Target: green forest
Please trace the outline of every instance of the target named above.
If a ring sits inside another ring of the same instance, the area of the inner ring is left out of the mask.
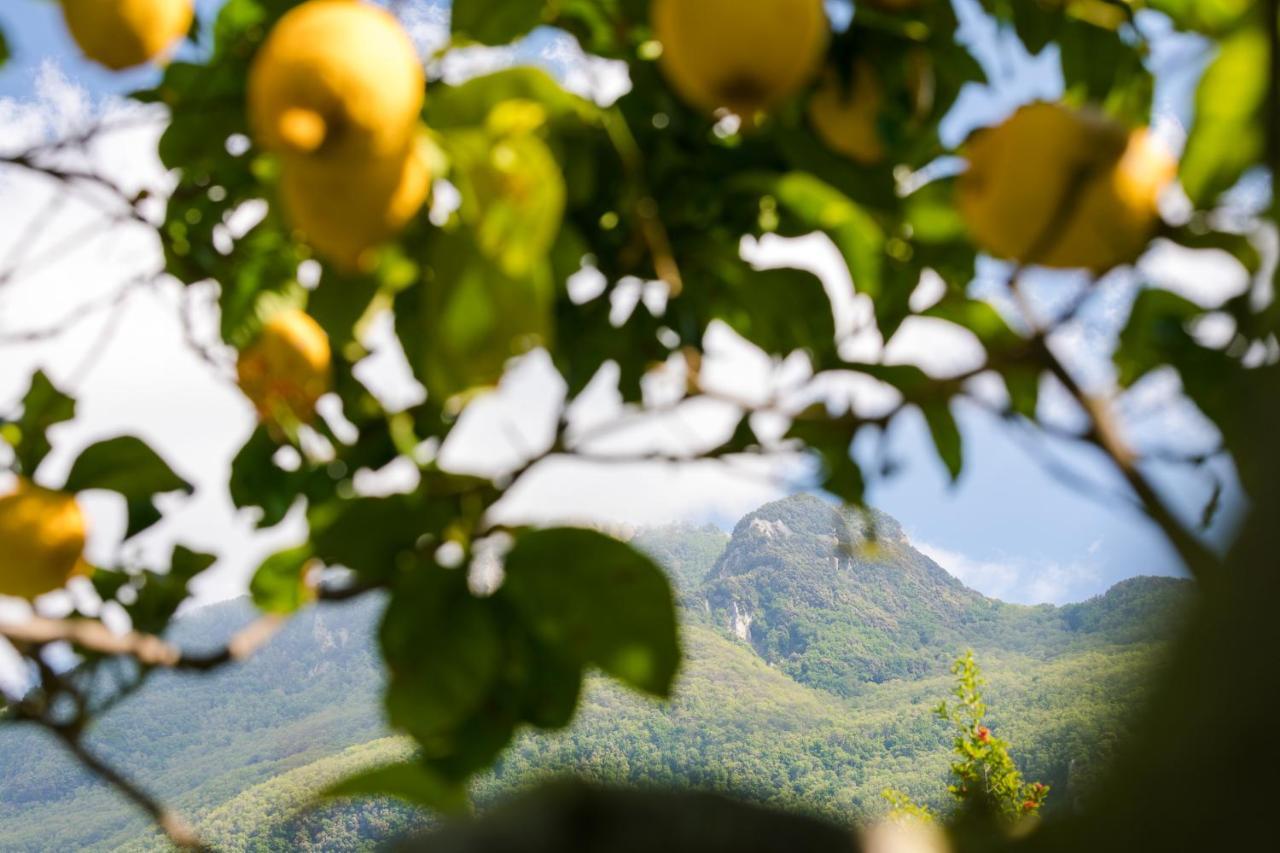
[[[667,569],[680,595],[685,660],[671,702],[645,698],[603,678],[591,678],[574,726],[559,734],[527,732],[471,790],[479,808],[550,777],[568,774],[628,786],[674,786],[713,790],[846,821],[885,813],[884,788],[895,788],[934,808],[945,808],[951,735],[932,710],[950,691],[949,661],[971,647],[987,676],[991,727],[1012,744],[1023,772],[1052,786],[1047,811],[1071,811],[1088,800],[1093,779],[1126,732],[1193,592],[1189,581],[1137,576],[1088,601],[1063,607],[1007,605],[967,588],[911,545],[896,521],[880,513],[858,514],[804,494],[763,506],[738,522],[731,536],[712,526],[681,525],[640,530],[631,541]],[[220,850],[365,850],[430,822],[426,814],[393,800],[341,801],[313,808],[317,793],[352,772],[407,757],[414,751],[409,740],[391,736],[376,698],[383,682],[373,638],[385,602],[369,598],[308,610],[248,664],[207,678],[165,674],[98,723],[89,740],[105,756],[142,778],[191,816],[202,836]],[[8,727],[0,732],[0,748],[13,770],[0,780],[0,850],[159,850],[167,846],[142,816],[29,729]],[[198,610],[174,623],[175,639],[190,650],[215,645],[254,617],[250,602],[242,600]]]

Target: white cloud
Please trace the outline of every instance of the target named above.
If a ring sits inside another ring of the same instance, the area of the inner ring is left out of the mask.
[[[1014,557],[994,559],[973,558],[954,550],[916,541],[915,547],[968,586],[990,597],[1011,603],[1030,604],[1063,604],[1086,599],[1102,591],[1102,573],[1095,558],[1100,546],[1097,542],[1088,547],[1078,561],[1064,563],[1052,560],[1040,561]]]

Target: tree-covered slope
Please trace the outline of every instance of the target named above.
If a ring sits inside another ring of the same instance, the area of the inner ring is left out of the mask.
[[[642,531],[633,541],[667,566],[682,594],[685,660],[674,701],[660,705],[602,680],[592,681],[574,726],[558,735],[524,736],[474,790],[481,803],[551,774],[571,772],[615,783],[702,786],[848,819],[879,810],[881,789],[890,785],[936,805],[944,791],[950,736],[930,712],[951,686],[943,665],[956,652],[973,645],[989,677],[994,725],[1013,742],[1026,772],[1056,786],[1050,807],[1061,808],[1087,789],[1088,778],[1123,731],[1190,585],[1169,579],[1135,578],[1096,599],[1062,608],[1006,606],[969,590],[910,546],[893,520],[878,515],[874,540],[825,503],[805,496],[765,506],[739,523],[731,540],[717,529],[680,526]],[[165,674],[95,729],[90,744],[196,821],[204,835],[225,850],[359,850],[421,824],[423,816],[387,800],[337,805],[297,815],[315,792],[350,770],[401,755],[408,746],[387,735],[379,704],[382,677],[373,643],[382,602],[376,598],[307,611],[250,663],[208,678]],[[0,727],[0,851],[160,849],[143,818],[30,730]],[[198,611],[179,622],[179,639],[188,646],[215,644],[253,616],[245,601]]]
[[[852,697],[869,684],[939,675],[967,647],[985,657],[1013,652],[1045,659],[1107,643],[1160,637],[1185,599],[1186,584],[1172,579],[1134,579],[1093,601],[1062,608],[1011,605],[991,599],[967,587],[911,545],[898,522],[882,513],[841,509],[810,495],[798,495],[765,505],[741,520],[701,591],[712,622],[738,637],[800,682]]]

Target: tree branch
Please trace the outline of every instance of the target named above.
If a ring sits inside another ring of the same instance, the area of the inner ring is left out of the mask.
[[[37,617],[18,624],[0,626],[0,636],[21,648],[41,647],[57,642],[66,642],[83,649],[102,655],[131,657],[143,666],[192,671],[206,671],[249,658],[277,632],[283,623],[283,617],[270,615],[261,617],[236,634],[225,647],[210,653],[190,655],[158,636],[137,632],[117,634],[98,621],[87,619],[52,619]]]
[[[112,767],[87,748],[70,729],[41,723],[54,734],[79,763],[115,789],[150,816],[177,848],[210,852],[212,848],[202,842],[188,823],[179,815],[165,807],[119,771]]]
[[[1178,552],[1190,572],[1198,578],[1203,578],[1219,566],[1219,560],[1203,543],[1182,524],[1138,467],[1138,457],[1123,436],[1108,399],[1085,391],[1049,347],[1043,334],[1038,334],[1035,341],[1038,354],[1051,373],[1064,387],[1089,418],[1091,427],[1087,437],[1090,442],[1106,453],[1138,498],[1147,514],[1159,527]]]

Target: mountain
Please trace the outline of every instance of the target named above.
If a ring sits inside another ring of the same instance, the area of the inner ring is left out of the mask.
[[[881,810],[880,790],[891,785],[938,805],[944,796],[950,736],[930,710],[951,688],[946,663],[965,648],[974,647],[987,674],[993,726],[1013,742],[1024,771],[1056,787],[1049,805],[1063,809],[1088,792],[1088,779],[1120,739],[1180,610],[1190,600],[1190,583],[1162,578],[1133,578],[1094,600],[1064,607],[1007,605],[969,590],[914,548],[889,516],[843,512],[813,497],[800,496],[767,505],[741,520],[730,537],[715,528],[684,525],[640,531],[632,541],[669,569],[682,601],[686,661],[673,702],[653,703],[600,678],[592,680],[576,723],[562,734],[525,734],[474,790],[479,803],[563,771],[628,784],[694,785],[847,820]],[[410,745],[386,732],[378,703],[382,676],[374,639],[382,602],[376,597],[306,611],[250,663],[211,677],[162,674],[92,731],[92,746],[195,820],[203,833],[223,850],[361,850],[427,822],[407,806],[385,801],[338,804],[299,813],[315,791],[347,772],[408,754]],[[0,851],[163,849],[143,819],[34,732],[0,727]],[[243,600],[200,610],[179,622],[176,639],[188,646],[214,645],[253,617]]]
[[[771,503],[742,518],[700,592],[711,620],[754,648],[760,656],[801,682],[846,696],[857,695],[866,685],[941,674],[965,648],[974,648],[981,658],[1012,653],[1031,655],[1043,660],[1101,643],[1152,640],[1163,634],[1185,597],[1186,584],[1173,579],[1138,578],[1122,584],[1102,598],[1064,608],[1013,605],[990,599],[967,587],[910,544],[899,522],[879,511],[861,511],[833,506],[814,496],[798,495]]]

